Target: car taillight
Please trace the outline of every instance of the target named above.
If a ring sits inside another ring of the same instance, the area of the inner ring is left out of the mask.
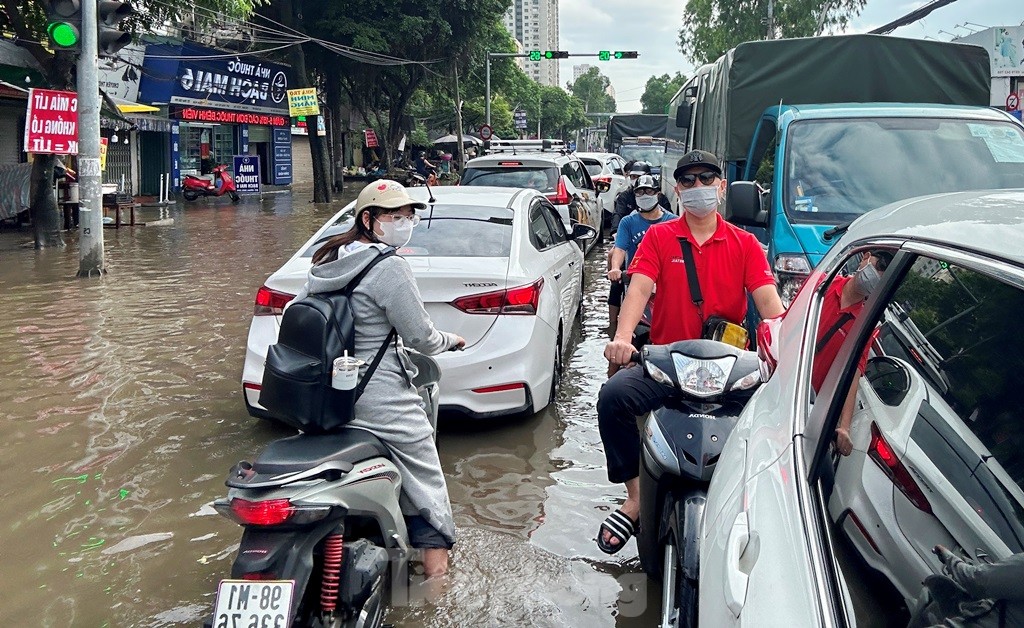
[[[558,181],[555,194],[551,195],[548,195],[548,199],[555,205],[566,205],[571,203],[572,199],[568,192],[564,179],[560,177]]]
[[[235,497],[229,501],[219,500],[214,503],[214,507],[218,512],[242,525],[263,526],[274,526],[286,523],[293,524],[302,524],[314,522],[324,518],[329,514],[331,510],[329,506],[311,506],[294,504],[287,499],[277,499],[253,501]]]
[[[489,314],[494,315],[503,314],[536,315],[538,306],[539,296],[544,282],[542,277],[532,284],[521,287],[461,297],[450,304],[467,314]]]
[[[284,307],[296,296],[292,294],[276,291],[263,286],[258,291],[256,297],[254,311],[254,316],[271,315],[278,315],[282,314]]]
[[[515,390],[523,390],[527,386],[523,383],[511,383],[505,384],[472,389],[471,391],[475,393],[482,394],[500,392],[505,392]]]
[[[593,176],[592,179],[595,182],[600,182],[611,183],[611,175],[603,175],[601,176]]]
[[[884,438],[876,424],[872,422],[870,426],[871,438],[867,454],[911,502],[916,507],[926,513],[932,514],[932,510],[926,497],[896,453]]]

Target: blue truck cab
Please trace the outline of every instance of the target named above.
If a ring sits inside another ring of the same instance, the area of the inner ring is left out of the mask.
[[[805,279],[849,223],[864,213],[903,198],[969,189],[1024,187],[1024,127],[1007,113],[987,108],[949,105],[837,103],[821,105],[786,105],[770,107],[761,116],[745,161],[727,163],[727,175],[731,185],[727,218],[750,229],[765,243],[784,303],[789,303]]]

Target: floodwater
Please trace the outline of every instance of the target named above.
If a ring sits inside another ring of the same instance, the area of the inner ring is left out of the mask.
[[[232,463],[254,456],[269,441],[289,434],[246,415],[239,382],[254,294],[263,281],[342,205],[311,205],[309,193],[297,192],[245,199],[236,206],[221,198],[168,209],[173,225],[105,229],[107,276],[77,280],[77,235],[69,232],[67,250],[34,251],[29,231],[0,232],[0,289],[6,301],[0,329],[0,558],[0,626],[197,626],[211,610],[218,581],[229,574],[241,529],[215,513],[210,503],[226,491],[223,481]],[[460,531],[447,590],[431,600],[393,609],[387,620],[398,626],[646,626],[657,622],[659,593],[640,572],[634,542],[613,558],[600,553],[593,541],[599,522],[625,495],[620,488],[607,485],[594,406],[605,369],[602,353],[606,321],[602,252],[595,249],[588,261],[584,317],[556,405],[527,419],[441,427],[439,446]],[[140,220],[155,221],[158,210],[143,210]]]

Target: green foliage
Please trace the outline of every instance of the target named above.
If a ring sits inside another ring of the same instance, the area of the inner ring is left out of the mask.
[[[673,77],[666,73],[660,76],[651,76],[646,83],[644,92],[640,99],[642,107],[641,113],[648,114],[662,114],[667,113],[668,105],[671,99],[686,81],[686,77],[677,71]]]
[[[678,43],[682,53],[697,65],[713,61],[731,48],[743,42],[769,38],[767,20],[769,0],[687,0],[683,15],[683,26],[679,33]],[[791,38],[819,35],[819,20],[822,32],[833,32],[847,25],[851,17],[857,16],[866,4],[866,0],[773,0],[774,32],[771,38]],[[822,20],[822,10],[826,11]]]
[[[610,84],[610,79],[602,74],[597,67],[591,67],[574,82],[568,85],[569,90],[583,103],[584,112],[616,112],[615,101],[606,91]]]

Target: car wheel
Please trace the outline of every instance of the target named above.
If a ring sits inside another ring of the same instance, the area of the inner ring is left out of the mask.
[[[554,359],[551,388],[549,398],[549,403],[553,404],[556,400],[561,381],[563,367],[562,360],[562,332],[561,325],[557,336]]]

